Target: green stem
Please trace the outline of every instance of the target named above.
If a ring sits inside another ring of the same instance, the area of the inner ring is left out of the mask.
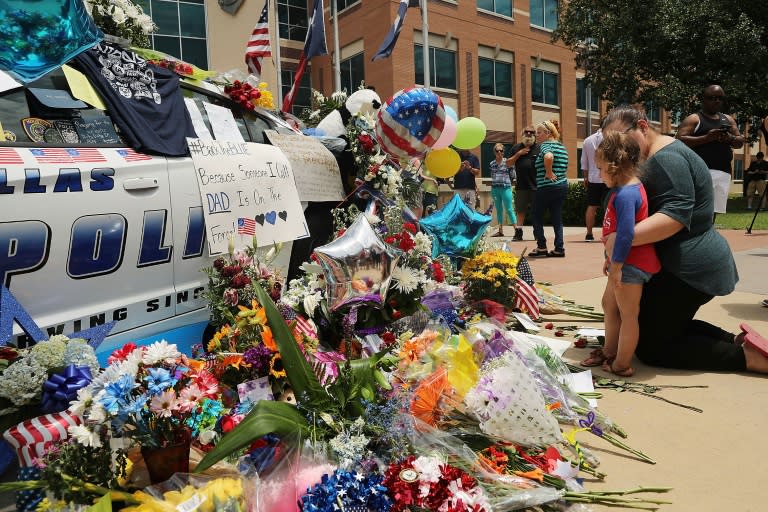
[[[604,433],[597,436],[604,439],[613,445],[617,447],[625,450],[637,456],[643,460],[651,464],[655,464],[657,462],[644,453],[629,446],[624,443],[610,434]]]

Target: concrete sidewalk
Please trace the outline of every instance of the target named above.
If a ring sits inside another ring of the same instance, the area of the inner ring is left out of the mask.
[[[636,360],[634,366],[636,373],[629,381],[654,385],[703,386],[708,388],[680,389],[663,389],[655,393],[660,397],[704,409],[700,413],[634,393],[604,390],[598,407],[628,432],[627,444],[645,453],[657,461],[657,465],[650,465],[594,437],[582,434],[580,438],[602,459],[600,470],[608,475],[604,482],[589,480],[584,485],[591,490],[631,489],[640,486],[674,487],[672,492],[654,498],[671,501],[672,505],[661,505],[659,510],[684,512],[721,511],[756,512],[768,509],[768,498],[763,487],[768,481],[768,446],[764,437],[768,420],[768,378],[758,375],[672,370],[648,367]],[[761,307],[760,301],[768,296],[768,276],[765,271],[768,259],[768,232],[757,232],[747,235],[742,231],[720,231],[728,241],[734,253],[740,276],[736,291],[725,297],[717,297],[700,309],[698,317],[736,333],[741,322],[747,322],[761,332],[768,333],[768,308]],[[552,290],[565,298],[600,309],[600,301],[606,280],[602,275],[603,246],[600,242],[584,243],[585,228],[566,228],[565,258],[531,259],[531,265],[536,280],[553,283]],[[603,325],[561,315],[549,318],[555,325],[578,325],[599,327]],[[564,356],[574,364],[588,356],[588,349],[570,348]],[[525,242],[509,242],[514,247],[534,249],[530,227],[525,227]],[[612,376],[593,368],[595,375]],[[608,507],[594,506],[594,510],[609,510]],[[550,238],[553,231],[549,227],[545,235]],[[553,332],[543,330],[541,334],[550,336]]]

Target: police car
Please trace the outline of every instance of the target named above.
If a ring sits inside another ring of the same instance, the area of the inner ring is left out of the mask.
[[[107,113],[72,99],[63,71],[58,70],[23,88],[0,93],[0,251],[0,285],[6,288],[6,307],[11,298],[20,306],[2,314],[14,314],[12,339],[3,341],[22,347],[32,342],[20,318],[22,309],[46,335],[75,333],[116,322],[97,351],[102,361],[115,348],[129,341],[141,343],[163,338],[183,346],[199,342],[209,316],[204,294],[207,278],[201,269],[212,263],[206,246],[202,205],[191,159],[150,156],[126,147]],[[266,129],[295,134],[295,130],[276,113],[264,110],[246,111],[217,92],[181,82],[183,95],[196,103],[210,132],[204,101],[230,109],[245,141],[264,143]],[[0,321],[7,329],[9,318]]]

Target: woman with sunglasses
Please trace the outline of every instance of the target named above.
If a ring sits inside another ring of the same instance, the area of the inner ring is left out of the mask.
[[[661,271],[654,275],[644,286],[640,303],[639,324],[639,340],[635,354],[646,365],[708,371],[748,371],[768,373],[768,341],[742,323],[741,334],[735,335],[709,323],[693,319],[700,307],[715,297],[732,293],[739,278],[729,245],[712,225],[714,191],[708,167],[701,158],[682,142],[659,133],[651,126],[643,113],[629,106],[620,106],[607,113],[604,132],[617,131],[628,134],[640,146],[640,159],[645,162],[640,178],[646,188],[649,206],[649,217],[636,224],[632,246],[654,243],[661,265]],[[606,253],[612,254],[614,234],[606,238]]]
[[[504,218],[504,212],[517,233],[517,218],[513,206],[513,199],[512,185],[515,181],[516,177],[514,165],[511,162],[511,158],[504,158],[504,144],[497,143],[494,147],[494,151],[495,159],[491,161],[489,166],[492,182],[492,186],[491,193],[497,216],[498,226],[498,232],[491,236],[498,237],[504,236],[503,230]]]
[[[537,188],[533,208],[533,231],[537,244],[537,248],[529,253],[529,257],[565,257],[563,232],[562,209],[568,190],[567,172],[568,162],[568,152],[560,141],[559,124],[557,120],[541,122],[536,128],[536,140],[540,145],[540,150],[535,165],[537,173]],[[544,235],[543,220],[544,212],[549,210],[554,230],[554,250],[547,251],[547,239]]]

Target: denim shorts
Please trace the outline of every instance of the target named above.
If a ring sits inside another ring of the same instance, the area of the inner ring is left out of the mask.
[[[622,267],[622,273],[621,282],[631,284],[643,284],[649,281],[653,275],[653,274],[642,270],[634,265],[628,264],[625,263]]]

